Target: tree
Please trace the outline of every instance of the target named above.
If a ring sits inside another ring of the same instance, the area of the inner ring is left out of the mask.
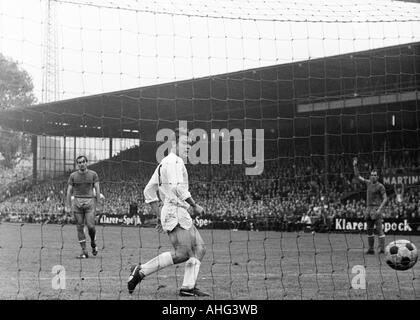
[[[10,131],[2,131],[0,134],[0,151],[4,158],[4,162],[5,166],[10,168],[13,167],[13,161],[19,153],[20,146],[26,142],[23,135],[21,133]]]
[[[4,110],[15,107],[25,107],[34,103],[36,99],[33,93],[33,85],[32,80],[27,71],[20,68],[17,62],[7,59],[0,52],[0,109]]]
[[[33,93],[33,85],[32,80],[28,73],[19,66],[18,63],[5,57],[0,52],[0,110],[5,110],[18,107],[26,107],[36,102],[36,99]],[[4,158],[4,164],[8,167],[13,167],[13,161],[21,149],[23,151],[28,150],[27,145],[29,143],[29,139],[19,132],[14,132],[9,130],[5,130],[0,127],[0,152]]]

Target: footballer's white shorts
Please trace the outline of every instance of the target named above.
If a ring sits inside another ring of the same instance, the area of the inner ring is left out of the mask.
[[[188,230],[192,227],[193,223],[191,216],[185,208],[177,206],[170,204],[164,204],[161,211],[161,223],[163,230],[168,232],[171,231],[179,224],[183,229]]]

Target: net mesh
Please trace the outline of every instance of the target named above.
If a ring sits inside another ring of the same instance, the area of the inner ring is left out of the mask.
[[[9,78],[0,76],[4,84],[23,81],[9,64],[9,57],[30,75],[35,98],[30,106],[23,100],[10,100],[12,91],[0,90],[1,155],[0,250],[0,297],[10,299],[181,299],[177,294],[185,272],[182,263],[150,275],[131,296],[125,288],[130,265],[148,260],[172,248],[167,235],[155,232],[156,219],[144,201],[143,190],[156,167],[157,131],[176,128],[182,120],[196,132],[204,146],[197,155],[208,163],[187,164],[191,194],[204,208],[206,214],[192,217],[207,246],[197,284],[216,299],[419,299],[419,265],[402,273],[389,268],[382,255],[366,256],[367,240],[363,227],[366,190],[354,180],[352,160],[356,155],[363,177],[376,167],[390,197],[384,212],[387,243],[401,236],[419,246],[419,116],[419,4],[396,1],[345,1],[312,3],[308,1],[129,1],[120,1],[58,1],[18,2],[0,1],[0,65]],[[104,204],[97,217],[98,256],[84,260],[74,259],[80,251],[73,217],[63,212],[67,183],[79,153],[88,156],[90,168],[99,174]],[[247,175],[245,169],[256,166],[260,155],[264,169],[260,175]],[[220,145],[214,149],[209,144],[219,133]],[[402,183],[405,189],[400,203],[396,195]],[[247,157],[245,140],[253,147]],[[257,134],[258,128],[265,130],[262,140]],[[310,224],[301,219],[308,211]],[[247,141],[246,129],[253,133]],[[257,154],[262,143],[263,153]]]

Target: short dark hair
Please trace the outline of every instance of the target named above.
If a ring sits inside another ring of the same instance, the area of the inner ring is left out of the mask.
[[[88,158],[84,155],[81,155],[76,158],[76,162],[80,161],[79,160],[79,159],[84,158],[86,162],[88,162]]]
[[[175,141],[177,143],[179,142],[179,138],[182,136],[187,136],[188,134],[188,130],[186,128],[182,127],[179,127],[174,130],[174,132],[170,135],[169,140],[171,141]]]

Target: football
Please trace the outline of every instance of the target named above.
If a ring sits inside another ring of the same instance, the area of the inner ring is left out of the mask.
[[[385,250],[386,262],[392,269],[399,270],[407,270],[411,268],[416,264],[418,257],[418,252],[416,247],[411,241],[405,240],[395,240],[388,244]]]

